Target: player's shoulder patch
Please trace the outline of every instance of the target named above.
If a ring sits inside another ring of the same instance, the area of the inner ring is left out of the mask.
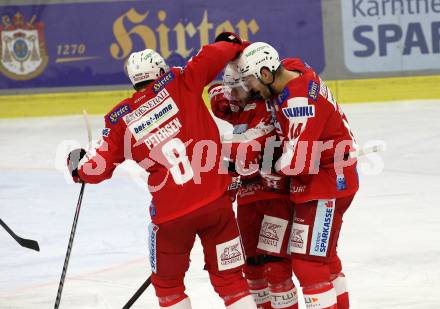
[[[131,108],[129,104],[131,100],[127,99],[126,99],[113,108],[112,111],[107,114],[106,117],[109,121],[112,124],[116,124],[120,118],[121,118],[128,113],[131,112]]]
[[[319,89],[320,87],[318,83],[313,80],[310,80],[308,87],[308,98],[314,101],[315,102],[317,101],[319,93]]]
[[[156,94],[160,91],[173,80],[174,80],[175,76],[174,70],[172,68],[170,71],[164,74],[158,79],[154,82],[152,89],[155,94]]]

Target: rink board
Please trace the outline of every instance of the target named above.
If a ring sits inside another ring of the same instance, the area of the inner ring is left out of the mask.
[[[26,95],[14,95],[0,96],[0,118],[32,117],[47,116],[70,115],[82,113],[83,108],[87,110],[89,114],[106,114],[112,107],[125,98],[131,95],[132,91],[128,88],[127,90],[66,93],[54,93]],[[440,76],[434,76],[402,77],[390,78],[326,81],[326,83],[334,92],[340,103],[377,102],[408,100],[440,99]],[[207,101],[207,94],[205,88],[204,97],[206,103]]]

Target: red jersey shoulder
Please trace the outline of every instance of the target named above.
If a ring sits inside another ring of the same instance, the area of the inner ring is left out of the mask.
[[[281,62],[284,68],[290,71],[295,71],[304,72],[306,68],[306,66],[302,60],[298,58],[285,58],[287,59],[283,59]]]
[[[105,119],[111,124],[115,124],[125,115],[131,112],[132,110],[131,101],[132,103],[132,98],[127,98],[122,101],[114,107],[113,107],[111,111],[105,115]]]
[[[310,69],[306,69],[301,76],[298,77],[289,82],[288,86],[289,94],[289,98],[294,97],[305,97],[314,102],[318,101],[318,97],[320,88],[320,81],[318,75],[314,71]]]
[[[307,97],[313,101],[316,102],[318,98],[320,85],[319,77],[313,69],[308,65],[298,58],[286,58],[281,61],[284,68],[290,71],[297,71],[302,73],[301,77],[296,78],[290,82],[288,86],[289,90],[289,97]]]

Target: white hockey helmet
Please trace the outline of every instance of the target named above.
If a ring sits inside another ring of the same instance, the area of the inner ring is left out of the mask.
[[[253,75],[260,80],[261,78],[261,69],[266,66],[271,72],[275,72],[281,64],[278,52],[270,45],[264,42],[255,42],[250,45],[244,49],[237,62],[238,69],[242,77]]]
[[[161,75],[161,69],[168,73],[169,68],[165,61],[160,54],[155,51],[151,49],[147,49],[137,52],[131,53],[126,63],[126,67],[127,73],[133,85],[135,85],[141,82],[149,80],[154,80]]]

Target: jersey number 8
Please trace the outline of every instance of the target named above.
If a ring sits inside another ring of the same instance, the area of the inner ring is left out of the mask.
[[[189,159],[186,153],[186,149],[185,145],[181,140],[177,138],[173,138],[168,142],[164,144],[162,148],[162,152],[167,160],[171,165],[169,170],[176,184],[182,185],[192,179],[194,175]]]

